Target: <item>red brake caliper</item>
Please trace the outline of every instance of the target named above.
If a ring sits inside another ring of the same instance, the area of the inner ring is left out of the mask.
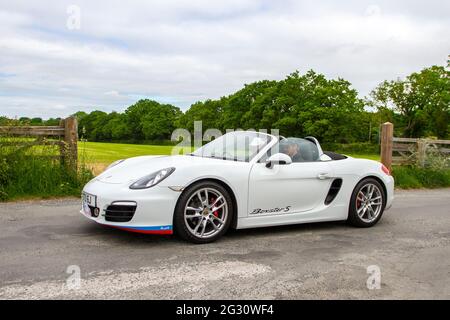
[[[213,212],[214,216],[218,217],[218,210],[216,210]],[[212,203],[214,203],[215,199],[213,196],[210,201]]]

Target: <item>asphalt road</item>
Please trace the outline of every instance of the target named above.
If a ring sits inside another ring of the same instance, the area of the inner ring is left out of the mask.
[[[398,191],[393,207],[387,211],[378,225],[369,229],[352,228],[342,223],[325,223],[235,231],[216,243],[198,246],[189,244],[170,236],[154,236],[133,234],[100,226],[79,215],[79,200],[75,199],[23,202],[0,204],[0,298],[50,299],[59,298],[106,299],[110,298],[129,299],[304,299],[377,299],[381,298],[408,299],[450,299],[450,189],[426,191]],[[377,290],[377,278],[382,282]],[[81,281],[76,281],[79,270]]]

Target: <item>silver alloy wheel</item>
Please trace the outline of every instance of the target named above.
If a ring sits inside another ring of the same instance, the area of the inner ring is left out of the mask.
[[[370,223],[377,219],[382,209],[383,203],[382,193],[378,186],[372,183],[368,183],[361,187],[357,194],[356,201],[356,211],[359,217],[363,222]]]
[[[201,238],[210,238],[217,234],[224,227],[228,214],[228,204],[223,194],[215,189],[210,187],[197,190],[188,200],[184,211],[184,218],[187,228],[192,235]]]

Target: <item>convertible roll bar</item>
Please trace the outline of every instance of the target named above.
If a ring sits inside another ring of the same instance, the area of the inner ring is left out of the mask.
[[[309,137],[305,137],[304,139],[308,140],[314,143],[315,145],[316,143],[317,149],[318,147],[319,156],[322,156],[324,154],[320,144],[316,138],[311,136],[307,136]]]

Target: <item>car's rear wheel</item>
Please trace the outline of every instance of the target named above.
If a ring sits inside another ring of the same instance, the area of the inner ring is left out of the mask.
[[[367,178],[358,183],[353,192],[350,202],[348,221],[350,224],[359,227],[370,227],[376,224],[381,219],[386,203],[386,196],[383,187],[378,180],[371,178]]]
[[[193,185],[186,189],[180,197],[175,210],[174,221],[174,227],[177,234],[184,239],[199,244],[213,242],[222,236],[228,229],[231,223],[233,212],[234,210],[232,200],[227,190],[219,184],[211,181],[204,181]]]

